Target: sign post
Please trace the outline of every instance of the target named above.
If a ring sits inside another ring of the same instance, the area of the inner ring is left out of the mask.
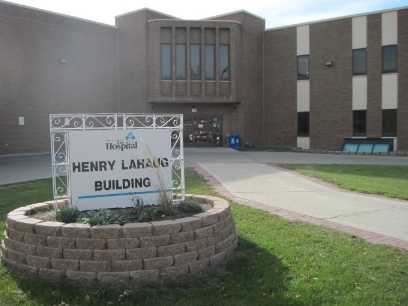
[[[140,203],[147,205],[157,205],[165,199],[175,201],[184,199],[185,192],[184,171],[183,136],[183,116],[178,114],[53,114],[50,117],[50,129],[53,189],[54,199],[68,198],[72,207],[76,207],[81,210],[121,207],[128,207]]]

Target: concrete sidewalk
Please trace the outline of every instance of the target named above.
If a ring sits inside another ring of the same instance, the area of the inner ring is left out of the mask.
[[[408,165],[408,157],[396,156],[367,156],[347,155],[283,152],[241,152],[226,148],[207,148],[185,148],[185,165],[188,166],[199,163],[216,162],[224,162],[272,164],[359,164],[394,165]],[[0,185],[49,177],[51,176],[51,164],[49,154],[41,154],[39,155],[0,156]]]
[[[39,155],[7,156],[0,156],[0,185],[13,183],[34,180],[43,178],[47,178],[51,176],[51,165],[50,156],[47,154],[37,154]]]
[[[235,197],[244,200],[248,203],[260,203],[265,208],[282,209],[298,215],[310,216],[319,222],[312,222],[320,224],[320,220],[354,228],[358,230],[366,231],[383,236],[384,242],[389,237],[405,242],[408,247],[408,201],[403,201],[345,191],[305,177],[290,171],[277,167],[253,162],[241,163],[231,163],[204,162],[199,164],[203,168],[220,182],[227,191]]]

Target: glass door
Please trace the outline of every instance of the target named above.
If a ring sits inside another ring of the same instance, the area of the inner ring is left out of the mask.
[[[200,114],[192,114],[190,118],[186,116],[184,123],[184,142],[186,145],[197,146],[223,146],[222,127],[222,115]]]

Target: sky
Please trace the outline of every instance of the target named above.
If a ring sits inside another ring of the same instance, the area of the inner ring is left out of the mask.
[[[80,0],[16,0],[12,2],[24,5],[91,20],[108,24],[115,24],[114,16],[146,7],[183,19],[198,19],[217,15],[233,11],[244,9],[265,19],[267,28],[275,27],[355,14],[384,9],[404,6],[408,6],[408,0],[282,0],[206,0],[202,1],[192,0],[120,0],[116,1]]]

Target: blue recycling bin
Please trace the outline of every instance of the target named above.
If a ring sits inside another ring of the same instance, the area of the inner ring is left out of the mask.
[[[228,138],[228,143],[230,148],[237,149],[239,149],[241,145],[241,143],[240,134],[234,133],[236,134],[231,134]]]

